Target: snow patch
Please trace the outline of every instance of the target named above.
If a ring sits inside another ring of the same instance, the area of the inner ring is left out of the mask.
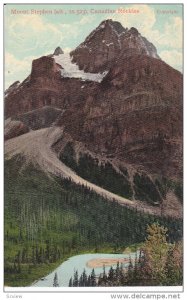
[[[61,73],[62,77],[67,78],[79,78],[84,81],[87,80],[98,82],[101,82],[108,72],[109,71],[106,71],[102,73],[87,73],[82,70],[79,70],[78,64],[72,63],[72,60],[68,52],[57,56],[53,56],[53,57],[55,60],[55,62],[62,66],[63,70],[62,68]]]

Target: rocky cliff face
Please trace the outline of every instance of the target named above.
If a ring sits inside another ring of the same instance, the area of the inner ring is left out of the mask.
[[[17,116],[28,112],[33,110],[40,109],[45,106],[51,106],[56,107],[61,109],[65,109],[70,106],[74,103],[82,103],[85,98],[90,94],[97,84],[96,82],[82,81],[78,79],[74,78],[63,78],[61,75],[62,66],[56,63],[54,58],[45,56],[40,58],[33,61],[32,66],[31,75],[27,78],[20,84],[17,84],[7,89],[5,99],[5,118],[12,117],[17,118]]]
[[[52,125],[63,126],[64,133],[71,137],[73,141],[80,142],[87,149],[103,157],[112,158],[113,162],[131,165],[144,170],[148,173],[178,179],[182,178],[182,74],[160,60],[155,47],[149,42],[134,28],[129,29],[123,28],[120,23],[107,20],[101,23],[86,39],[81,45],[71,52],[72,58],[84,72],[102,72],[108,70],[107,74],[100,83],[93,80],[86,80],[86,76],[75,78],[69,74],[65,77],[63,70],[69,63],[67,59],[63,69],[63,59],[61,65],[57,62],[55,56],[45,56],[33,61],[31,75],[21,84],[16,83],[6,91],[6,98],[5,111],[6,117],[24,123],[26,127],[34,130]],[[68,65],[70,71],[82,74]],[[60,140],[57,148],[59,152],[62,145]],[[55,55],[60,57],[59,49]]]
[[[171,177],[182,177],[182,88],[182,76],[180,73],[161,61],[147,56],[139,55],[135,55],[127,60],[125,59],[114,66],[99,86],[97,94],[89,96],[86,100],[80,118],[73,106],[63,114],[63,120],[59,120],[59,124],[64,126],[74,139],[85,143],[90,150],[101,153],[106,156],[114,156],[121,160],[131,164],[141,165],[148,171],[154,173]],[[170,74],[169,79],[167,74]]]
[[[159,58],[156,49],[147,39],[141,36],[137,29],[133,27],[129,29],[125,28],[118,22],[110,20],[106,20],[101,23],[75,50],[71,52],[71,56],[73,57],[73,61],[77,63],[79,67],[87,72],[102,72],[110,69],[115,63],[119,59],[126,57],[126,58],[135,54],[141,54],[160,59]]]

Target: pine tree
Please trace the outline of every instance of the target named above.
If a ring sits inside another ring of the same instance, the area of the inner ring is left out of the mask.
[[[53,283],[53,287],[59,287],[58,278],[58,276],[56,272],[55,274]]]
[[[107,277],[105,269],[105,264],[103,267],[103,277],[102,277],[104,285],[107,281]]]
[[[90,275],[91,281],[91,286],[96,286],[96,280],[95,271],[96,270],[92,269],[91,276]]]
[[[125,284],[125,279],[123,267],[123,265],[121,262],[120,269],[120,286],[124,286]]]
[[[138,273],[139,269],[139,258],[138,260],[137,251],[136,253],[134,265],[133,272],[134,285],[138,285],[139,277],[139,271]]]
[[[90,287],[91,285],[91,276],[89,274],[87,281],[87,287]]]
[[[69,281],[69,287],[72,287],[73,285],[72,276]]]
[[[108,274],[108,279],[109,281],[113,281],[114,279],[114,270],[112,266],[111,267]]]
[[[134,268],[132,262],[131,256],[129,256],[129,261],[127,275],[126,277],[127,285],[133,285],[133,279],[134,279],[133,277],[134,273],[133,275],[134,271]]]
[[[87,286],[87,275],[85,269],[84,270],[82,276],[83,286]]]
[[[78,287],[79,285],[78,272],[77,270],[74,274],[73,285],[74,287]]]
[[[118,261],[115,271],[115,277],[116,285],[119,286],[120,284],[120,270],[119,263]]]
[[[140,249],[139,255],[138,257],[136,252],[136,254],[134,266],[134,285],[142,285],[146,285],[146,281],[145,284],[143,283],[144,281],[144,276],[145,278],[150,277],[146,274],[145,276],[146,270],[146,265],[144,252],[141,250]]]
[[[102,286],[102,282],[103,278],[101,272],[99,275],[98,282],[98,286]]]
[[[83,287],[83,275],[81,273],[81,277],[80,275],[78,286]]]

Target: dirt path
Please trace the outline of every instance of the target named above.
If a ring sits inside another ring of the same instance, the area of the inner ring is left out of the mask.
[[[9,140],[5,142],[5,158],[9,159],[18,154],[22,154],[26,159],[26,161],[31,162],[35,165],[39,165],[41,169],[45,172],[71,179],[74,183],[82,185],[89,188],[110,201],[114,200],[121,204],[138,210],[139,211],[143,211],[146,213],[160,215],[161,211],[159,207],[151,207],[145,203],[141,201],[134,200],[132,201],[108,191],[84,179],[79,176],[73,171],[59,160],[56,153],[52,150],[52,146],[63,134],[62,128],[58,127],[52,127],[50,128],[46,128],[30,132],[15,138]],[[169,211],[164,214],[175,216],[174,215],[175,211]]]

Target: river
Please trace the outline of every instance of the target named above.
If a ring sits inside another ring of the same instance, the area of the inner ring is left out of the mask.
[[[45,277],[32,284],[32,286],[37,287],[53,287],[53,282],[55,274],[56,273],[57,273],[59,286],[62,287],[67,287],[69,283],[69,279],[72,277],[73,278],[74,273],[77,269],[79,276],[80,276],[85,268],[87,275],[91,275],[90,274],[92,270],[92,267],[88,267],[87,263],[92,260],[99,259],[120,259],[120,260],[124,258],[124,261],[129,258],[129,254],[112,254],[96,253],[94,254],[86,254],[78,255],[71,257],[66,261],[64,262],[52,272]],[[103,265],[102,267],[98,267],[94,268],[96,276],[103,272]],[[117,265],[112,263],[110,266],[105,266],[106,273],[107,272],[108,272],[111,266],[115,267]],[[130,253],[132,260],[133,261],[136,255],[135,251],[134,253]],[[124,262],[123,264],[124,268],[128,266],[128,262]]]

